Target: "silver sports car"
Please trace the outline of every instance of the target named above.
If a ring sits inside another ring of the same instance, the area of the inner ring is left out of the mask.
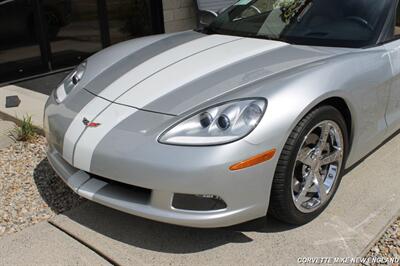
[[[400,27],[398,0],[242,0],[224,11],[208,26],[200,30],[146,37],[121,43],[106,49],[91,57],[79,66],[55,89],[45,108],[45,129],[49,145],[48,158],[56,172],[76,193],[90,200],[128,213],[163,222],[195,227],[222,227],[243,222],[270,214],[287,223],[304,224],[318,216],[328,205],[338,188],[344,170],[359,161],[400,128]]]

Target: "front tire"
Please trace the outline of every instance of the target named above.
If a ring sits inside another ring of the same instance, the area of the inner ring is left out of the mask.
[[[289,137],[282,151],[277,167],[273,181],[270,201],[269,214],[284,222],[297,225],[302,225],[309,222],[318,216],[328,205],[336,192],[342,177],[348,149],[348,133],[346,123],[340,112],[335,108],[331,106],[322,106],[313,110],[300,121]]]

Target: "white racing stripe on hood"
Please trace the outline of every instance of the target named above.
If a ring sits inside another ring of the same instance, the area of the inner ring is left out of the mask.
[[[247,38],[225,44],[194,55],[171,66],[161,71],[134,87],[118,99],[115,102],[132,106],[138,108],[142,108],[157,99],[184,85],[205,75],[229,65],[259,54],[288,45],[287,43]]]
[[[211,35],[206,37],[205,37],[188,42],[166,51],[150,59],[126,73],[102,91],[99,96],[110,100],[114,100],[122,94],[142,81],[157,72],[179,61],[198,53],[219,45],[241,39],[238,37],[219,35]]]
[[[100,124],[100,126],[93,128],[88,127],[81,137],[76,145],[74,155],[73,165],[77,168],[86,171],[90,171],[90,167],[93,154],[97,146],[104,137],[116,126],[121,122],[131,115],[138,111],[136,109],[125,106],[114,104],[112,104],[97,117],[95,118],[95,122]]]

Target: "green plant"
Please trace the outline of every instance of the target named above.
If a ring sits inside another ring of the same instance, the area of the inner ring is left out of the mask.
[[[36,135],[35,128],[32,122],[32,116],[26,115],[28,116],[24,116],[20,124],[20,126],[16,126],[14,129],[13,135],[17,141],[28,141],[30,140]]]
[[[310,3],[310,0],[277,0],[274,4],[274,9],[280,9],[282,13],[281,18],[283,22],[288,23],[294,18],[300,14],[303,9]]]

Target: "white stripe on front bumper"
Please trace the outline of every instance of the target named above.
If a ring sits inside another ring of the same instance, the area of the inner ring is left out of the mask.
[[[135,113],[137,110],[133,108],[116,104],[112,104],[97,117],[96,116],[95,122],[100,124],[100,126],[93,128],[88,127],[82,135],[76,144],[73,162],[73,166],[79,169],[86,171],[90,171],[91,162],[93,154],[97,146],[104,137],[116,126],[121,122],[131,115]]]
[[[79,138],[86,127],[83,122],[84,118],[91,121],[102,111],[110,105],[109,101],[103,99],[96,97],[91,101],[77,114],[72,122],[69,127],[64,137],[63,148],[63,157],[68,163],[73,164],[73,160],[74,148]]]

